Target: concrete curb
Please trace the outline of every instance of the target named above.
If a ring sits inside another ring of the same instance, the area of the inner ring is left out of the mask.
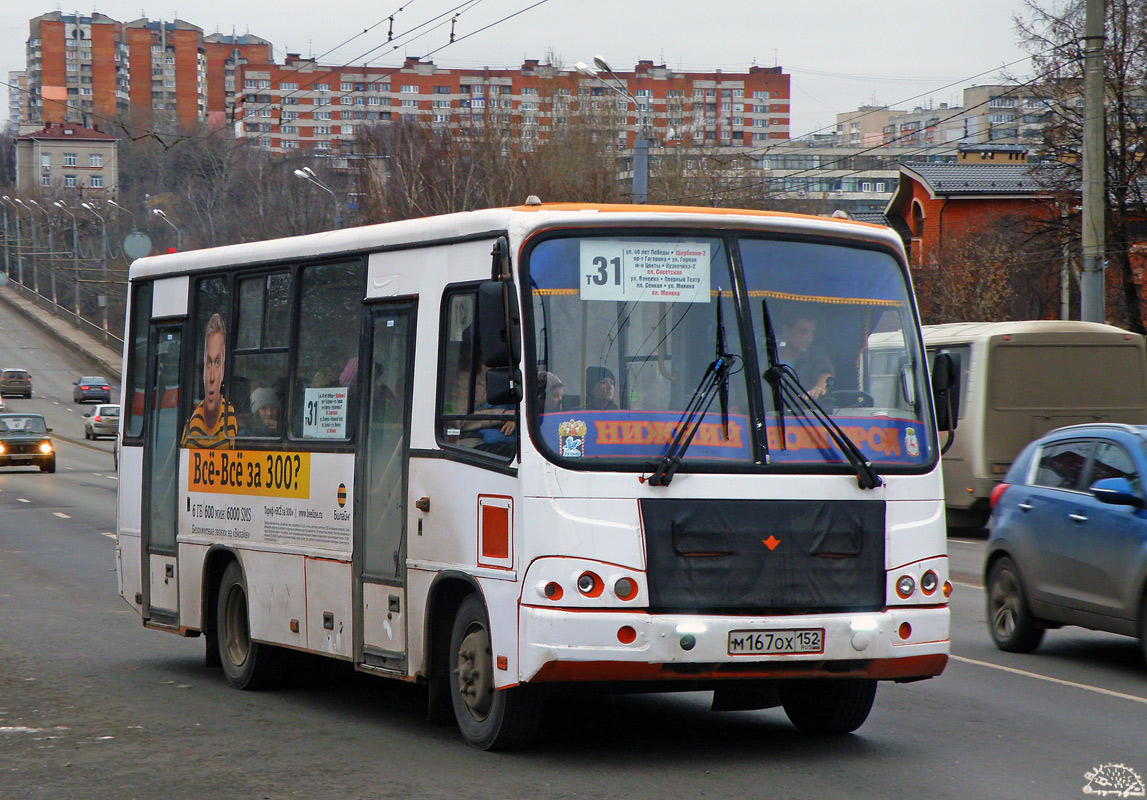
[[[62,344],[78,349],[98,365],[109,376],[118,381],[122,379],[121,372],[122,360],[115,358],[114,350],[99,343],[86,334],[71,327],[65,332],[59,328],[58,324],[66,324],[43,311],[30,302],[19,296],[16,290],[9,286],[0,287],[0,299],[4,304],[30,321]]]

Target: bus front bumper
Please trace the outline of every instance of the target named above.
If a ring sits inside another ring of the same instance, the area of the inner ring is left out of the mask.
[[[914,680],[939,675],[947,663],[950,643],[948,606],[896,607],[882,611],[775,617],[711,616],[615,611],[564,610],[523,605],[520,616],[520,681],[525,682],[586,682],[703,681],[719,679],[824,678],[862,677],[884,680]],[[778,646],[788,652],[763,652],[762,647]],[[793,652],[793,648],[816,648],[813,652]]]

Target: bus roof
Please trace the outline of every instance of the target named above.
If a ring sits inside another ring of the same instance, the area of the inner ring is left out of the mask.
[[[481,210],[378,224],[291,237],[146,257],[134,261],[129,272],[131,279],[167,274],[184,273],[224,266],[367,252],[393,246],[508,232],[521,238],[543,229],[585,226],[618,227],[648,226],[673,228],[694,227],[717,227],[778,233],[799,233],[828,236],[887,246],[903,254],[900,238],[887,227],[833,217],[810,216],[782,212],[700,207],[553,203]]]
[[[1065,336],[1069,338],[1092,337],[1106,339],[1119,335],[1128,341],[1143,339],[1139,335],[1108,324],[1079,321],[1049,320],[1028,320],[1022,321],[988,322],[964,322],[921,326],[924,344],[948,344],[984,340],[999,336],[1023,336],[1032,338],[1062,341]]]

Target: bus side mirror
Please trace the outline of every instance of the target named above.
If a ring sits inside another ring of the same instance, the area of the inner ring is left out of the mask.
[[[487,403],[494,406],[515,405],[522,400],[522,382],[520,370],[515,366],[490,368],[485,374]]]
[[[487,402],[492,405],[517,404],[523,397],[521,372],[518,366],[521,355],[521,334],[520,317],[512,283],[508,277],[482,282],[478,287],[477,304],[477,319],[481,359],[489,369],[486,374]]]
[[[931,378],[938,430],[943,431],[954,431],[958,423],[958,417],[960,386],[960,372],[961,368],[959,355],[947,352],[938,352],[934,359]]]
[[[507,279],[484,281],[478,288],[477,311],[481,358],[487,366],[493,368],[517,365],[520,360],[521,348],[520,318],[515,295],[511,290],[512,285]]]

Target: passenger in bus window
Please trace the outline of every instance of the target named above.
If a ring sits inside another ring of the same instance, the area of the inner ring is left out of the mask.
[[[273,388],[267,387],[261,387],[254,390],[250,396],[250,405],[252,417],[250,435],[257,437],[278,437],[280,429],[280,417],[281,409],[280,398]]]
[[[586,380],[585,387],[587,399],[585,410],[617,410],[619,407],[616,401],[616,379],[613,372],[609,368],[601,366],[591,366],[586,368]]]
[[[834,376],[834,369],[828,354],[821,348],[813,344],[816,333],[817,323],[811,316],[798,314],[781,326],[785,342],[777,349],[780,360],[793,368],[802,384],[813,398],[818,399],[826,394],[829,389],[829,382]]]
[[[551,372],[541,372],[538,377],[537,394],[542,413],[558,411],[562,410],[564,395],[564,383],[558,376]]]
[[[225,324],[221,315],[215,312],[209,319],[205,327],[205,340],[203,374],[204,397],[194,410],[185,428],[181,443],[182,447],[225,449],[233,449],[237,426],[234,408],[222,394],[225,369],[225,347],[226,339]]]

